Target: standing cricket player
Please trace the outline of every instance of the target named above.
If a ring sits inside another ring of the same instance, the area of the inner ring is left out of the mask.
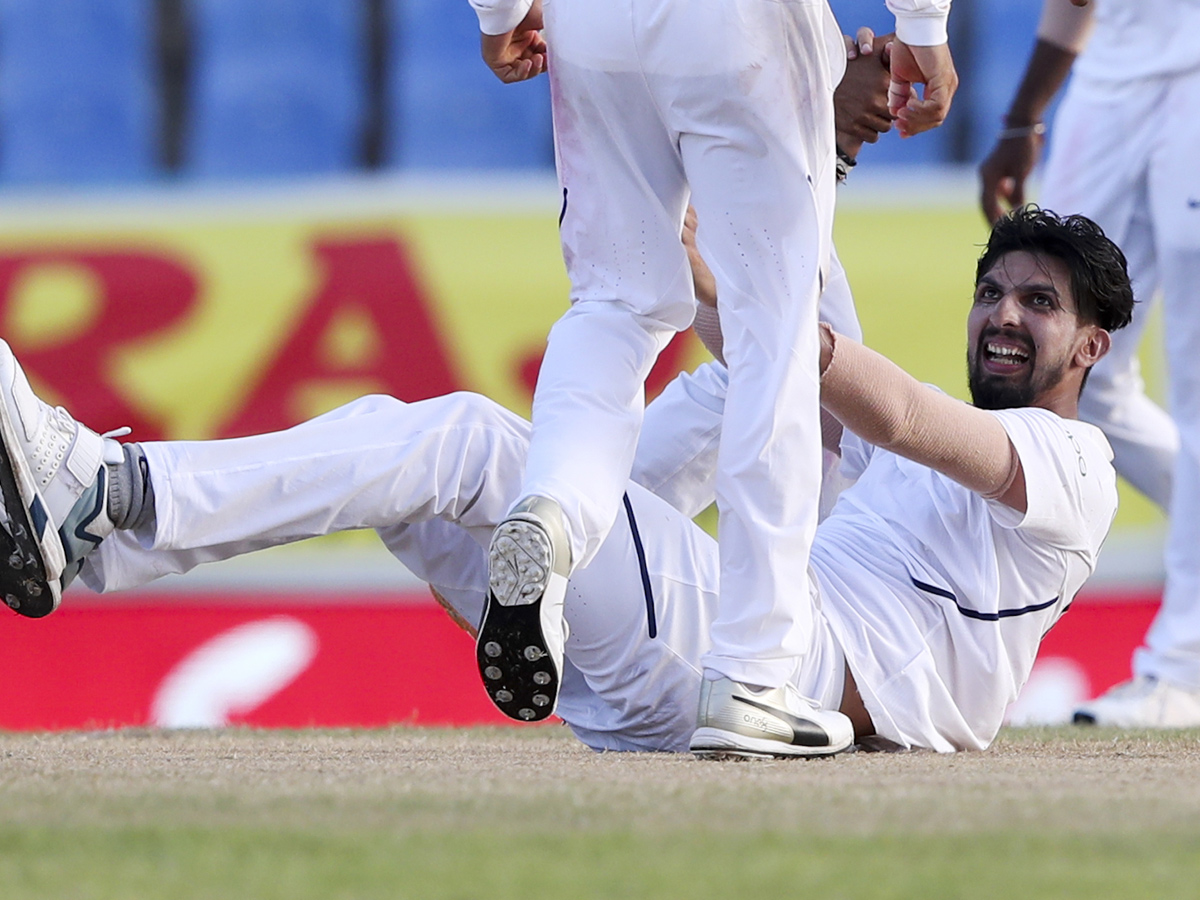
[[[540,719],[554,710],[564,629],[561,610],[570,572],[591,562],[618,515],[643,416],[643,385],[654,359],[674,333],[690,325],[696,308],[688,263],[678,238],[689,196],[702,222],[696,238],[719,287],[729,386],[716,480],[721,552],[721,597],[702,667],[715,692],[701,700],[697,751],[734,691],[760,692],[765,705],[786,701],[778,691],[792,678],[813,638],[814,619],[807,595],[809,552],[816,526],[821,465],[817,303],[829,275],[835,172],[833,91],[846,64],[842,35],[826,2],[643,0],[554,0],[543,8],[539,0],[472,0],[480,20],[485,60],[506,82],[550,73],[558,173],[563,195],[560,232],[571,289],[571,308],[551,331],[534,398],[531,446],[517,504],[497,530],[490,549],[491,593],[479,636],[479,663],[486,687],[499,708],[515,718]],[[949,0],[888,0],[897,17],[889,104],[903,135],[940,124],[958,84],[945,39]],[[848,739],[849,725],[837,711],[813,711],[807,699],[788,700],[780,713],[812,715]],[[535,682],[533,674],[547,671],[550,683]]]

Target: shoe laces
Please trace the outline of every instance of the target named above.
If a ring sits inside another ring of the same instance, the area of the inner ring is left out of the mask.
[[[46,416],[36,434],[36,444],[32,449],[32,462],[41,487],[46,487],[60,468],[77,430],[75,421],[64,408],[43,405]]]
[[[64,407],[58,406],[51,408],[47,406],[48,415],[52,419],[55,426],[64,433],[73,435],[78,426],[76,421]]]

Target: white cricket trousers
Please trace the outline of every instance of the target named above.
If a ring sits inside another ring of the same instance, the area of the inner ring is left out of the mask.
[[[1200,121],[1193,112],[1200,106],[1200,69],[1181,75],[1117,83],[1075,77],[1055,119],[1053,140],[1044,180],[1041,205],[1061,214],[1081,213],[1096,221],[1126,254],[1138,304],[1132,325],[1114,335],[1112,353],[1095,368],[1081,400],[1080,416],[1103,429],[1113,446],[1117,471],[1156,502],[1168,509],[1170,520],[1166,551],[1166,582],[1163,605],[1134,661],[1134,673],[1159,677],[1200,689],[1200,353],[1200,163]],[[1163,296],[1171,417],[1145,396],[1136,353],[1151,300],[1160,288]]]
[[[143,443],[154,486],[156,523],[145,535],[116,531],[87,559],[81,578],[96,591],[121,590],[207,562],[341,530],[374,527],[390,551],[437,590],[468,623],[480,621],[487,582],[485,546],[516,497],[528,442],[528,423],[479,395],[462,393],[411,404],[380,396],[366,397],[287,431],[225,441]],[[715,543],[684,514],[632,483],[618,523],[592,563],[573,577],[564,606],[570,633],[558,712],[584,742],[597,749],[685,751],[693,729],[701,675],[699,663],[716,607],[717,559]],[[811,645],[791,678],[800,691],[834,706],[840,700],[845,662],[821,616]],[[414,664],[439,665],[440,660],[414,660]]]
[[[563,506],[575,564],[589,563],[618,515],[643,416],[645,377],[662,346],[693,319],[695,299],[679,232],[689,195],[699,214],[699,245],[717,280],[730,382],[717,473],[721,558],[721,599],[704,665],[741,682],[781,685],[811,639],[812,617],[806,597],[808,555],[816,524],[820,470],[817,300],[830,253],[834,186],[833,88],[845,64],[842,40],[825,0],[724,0],[702,4],[677,0],[545,0],[558,171],[564,198],[561,235],[573,306],[551,331],[534,398],[532,442],[521,497],[536,494],[554,498]]]

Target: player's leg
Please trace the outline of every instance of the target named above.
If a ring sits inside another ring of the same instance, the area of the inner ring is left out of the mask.
[[[758,16],[744,23],[746,59],[734,58],[708,76],[662,80],[662,93],[674,93],[681,147],[699,219],[698,244],[717,280],[729,380],[717,475],[722,571],[722,600],[705,666],[735,680],[771,687],[782,685],[807,641],[812,615],[801,595],[806,584],[808,548],[815,530],[821,466],[817,361],[817,305],[830,250],[833,181],[831,78],[818,14],[823,5],[763,4],[741,10]]]
[[[3,527],[0,531],[0,595],[11,609],[29,617],[45,616],[58,607],[63,587],[77,571],[82,556],[114,530],[109,507],[110,464],[117,467],[124,459],[120,446],[74,421],[64,410],[52,408],[36,396],[7,343],[0,341],[0,488],[2,492]]]
[[[699,366],[693,373],[682,373],[670,382],[663,392],[648,405],[643,429],[640,436],[631,478],[687,515],[694,517],[715,501],[716,460],[720,442],[728,377],[725,367],[716,361]]]
[[[552,329],[534,395],[532,438],[522,493],[547,495],[559,502],[565,516],[574,565],[586,564],[615,520],[632,462],[644,407],[643,382],[657,354],[675,332],[689,326],[694,313],[690,271],[679,238],[688,191],[674,141],[636,70],[636,54],[629,37],[630,1],[600,5],[568,0],[547,9],[547,31],[554,38],[552,88],[557,166],[564,196],[560,232],[571,289],[572,307]]]
[[[410,404],[386,397],[366,397],[284,432],[220,441],[143,443],[154,510],[146,527],[110,537],[89,557],[82,576],[96,590],[117,590],[210,561],[340,530],[385,527],[440,518],[453,521],[483,544],[513,500],[527,442],[528,423],[481,396],[463,393]]]
[[[620,498],[629,475],[643,413],[643,383],[656,356],[675,332],[689,325],[693,312],[689,270],[679,239],[687,191],[674,143],[644,87],[631,39],[629,0],[601,4],[566,0],[546,6],[546,31],[552,54],[550,73],[558,170],[563,192],[561,235],[573,306],[551,330],[534,397],[532,439],[519,504],[498,528],[489,553],[490,593],[479,642],[506,648],[502,658],[521,660],[509,648],[561,658],[561,603],[571,569],[589,562],[618,514]]]
[[[585,743],[597,750],[686,751],[693,728],[700,681],[699,657],[708,641],[708,627],[716,604],[717,558],[715,542],[687,517],[637,486],[630,485],[615,525],[591,563],[575,571],[564,607],[569,629],[557,713]],[[485,552],[467,532],[450,522],[434,520],[378,530],[390,552],[431,586],[456,619],[470,626],[480,621],[487,580]]]
[[[1168,504],[1178,436],[1170,416],[1145,394],[1137,354],[1159,280],[1156,245],[1158,237],[1150,212],[1147,172],[1161,128],[1163,92],[1147,85],[1094,85],[1078,77],[1072,84],[1056,116],[1040,201],[1041,205],[1061,214],[1080,213],[1096,221],[1125,252],[1139,305],[1131,325],[1113,335],[1113,350],[1094,368],[1080,402],[1080,417],[1101,428],[1112,443],[1117,471],[1161,507]]]
[[[693,728],[700,679],[699,656],[707,641],[708,624],[715,605],[717,566],[715,542],[682,514],[632,484],[614,526],[590,565],[575,570],[564,606],[569,627],[558,713],[587,745],[599,750],[684,751]],[[427,580],[462,620],[478,622],[486,577],[483,551],[473,557],[465,534],[447,523],[436,521],[382,530],[381,535],[391,551],[414,572]]]
[[[565,656],[587,690],[566,683],[558,712],[583,741],[596,749],[686,751],[695,732],[697,702],[704,687],[700,661],[709,645],[710,626],[716,611],[719,566],[716,542],[685,515],[650,493],[631,484],[616,523],[594,561],[574,575],[565,610],[570,627]],[[835,708],[840,700],[844,661],[821,618],[802,662],[789,676],[788,690],[817,698]],[[759,755],[780,755],[780,732],[791,733],[791,727],[774,721],[768,711],[742,704],[749,716],[727,724],[738,734],[733,750],[748,742],[761,741]]]
[[[637,449],[631,478],[688,515],[695,516],[715,501],[715,476],[729,373],[722,364],[714,362],[703,365],[693,373],[682,373],[648,406]],[[836,332],[860,340],[862,334],[849,284],[844,270],[834,252],[831,257],[830,274],[819,302],[819,320],[830,323]],[[822,510],[832,505],[837,493],[835,461],[827,460],[822,485]]]
[[[558,713],[585,744],[597,750],[685,752],[695,726],[695,712],[701,687],[700,657],[708,646],[709,626],[716,609],[718,568],[716,542],[685,515],[636,485],[630,485],[616,523],[592,563],[574,573],[564,609],[571,630],[567,639]],[[479,621],[487,578],[485,552],[471,535],[450,521],[432,520],[378,530],[391,553],[429,584],[457,621],[468,627]],[[808,696],[816,694],[835,704],[840,694],[842,658],[822,626],[820,643],[806,656],[807,666],[795,674],[796,682]]]
[[[798,755],[844,749],[853,739],[849,721],[836,710],[820,710],[790,692],[791,675],[812,645],[816,624],[808,589],[808,553],[816,527],[822,463],[817,365],[817,309],[831,250],[834,179],[832,86],[843,58],[832,38],[840,39],[825,4],[748,4],[710,5],[671,21],[679,29],[658,44],[651,84],[680,136],[680,147],[699,220],[698,244],[717,280],[729,381],[718,460],[717,493],[720,511],[721,599],[704,662],[707,678],[692,748],[699,753],[726,752],[743,737],[725,725],[745,711],[746,699],[739,692],[755,694],[760,709],[774,708],[782,720],[808,722],[804,729],[783,728],[774,752]],[[822,734],[815,746],[801,747],[800,732],[809,729]],[[762,752],[755,738],[742,741],[747,752]],[[684,56],[692,62],[679,71],[673,61]]]
[[[708,628],[716,602],[717,560],[715,542],[682,513],[638,486],[628,485],[617,520],[593,562],[575,573],[565,609],[570,630],[566,656],[583,676],[596,698],[586,706],[563,704],[558,711],[584,741],[595,748],[685,751],[695,723],[695,712],[701,677],[699,658],[708,641]]]
[[[1200,197],[1200,172],[1189,158],[1200,141],[1200,127],[1180,104],[1200,103],[1200,72],[1162,82],[1168,90],[1146,117],[1155,124],[1158,137],[1149,169],[1149,202],[1163,292],[1170,409],[1178,429],[1179,445],[1173,473],[1166,553],[1166,580],[1162,605],[1134,660],[1134,678],[1077,710],[1076,721],[1128,727],[1200,727],[1200,555],[1195,551],[1200,544],[1200,368],[1196,362],[1196,348],[1200,343]]]
[[[1171,699],[1172,711],[1164,710],[1160,725],[1200,727],[1200,554],[1196,551],[1200,544],[1200,365],[1195,354],[1200,338],[1200,170],[1187,157],[1200,143],[1200,125],[1177,104],[1200,102],[1200,71],[1172,80],[1171,92],[1162,108],[1172,113],[1162,125],[1163,139],[1153,161],[1151,187],[1164,299],[1170,408],[1179,430],[1180,450],[1176,460],[1166,553],[1166,582],[1162,607],[1135,658],[1135,674],[1151,676],[1185,690]]]
[[[1150,313],[1157,302],[1158,279],[1154,227],[1140,204],[1121,247],[1127,258],[1139,306],[1130,325],[1113,334],[1111,351],[1093,368],[1080,400],[1079,411],[1080,418],[1101,428],[1113,448],[1115,467],[1134,487],[1166,511],[1170,501],[1172,476],[1179,438],[1175,423],[1166,410],[1147,396],[1138,355]]]

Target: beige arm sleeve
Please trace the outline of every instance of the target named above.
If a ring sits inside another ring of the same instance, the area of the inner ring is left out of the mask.
[[[1082,52],[1090,37],[1094,22],[1094,4],[1090,3],[1083,7],[1077,7],[1068,0],[1044,0],[1042,11],[1037,30],[1038,38],[1075,54]]]
[[[828,332],[833,341],[833,353],[821,376],[821,403],[848,428],[866,441],[937,470],[975,492],[1023,511],[1026,504],[1019,457],[997,417],[921,384],[889,360],[849,338]]]
[[[721,330],[718,308],[714,306],[709,306],[703,303],[698,303],[693,325],[694,332],[715,359],[724,363],[723,352],[723,338]]]

